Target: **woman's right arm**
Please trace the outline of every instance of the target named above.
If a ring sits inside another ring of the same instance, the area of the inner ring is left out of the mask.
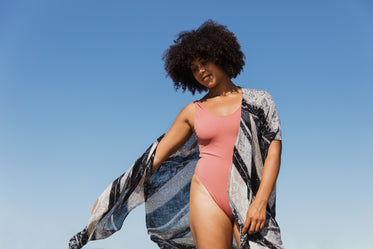
[[[158,144],[154,158],[153,163],[152,171],[156,170],[161,164],[165,160],[173,153],[179,148],[189,139],[193,132],[194,120],[195,108],[193,103],[191,103],[186,106],[183,109],[178,115],[175,120],[173,124],[169,130]]]

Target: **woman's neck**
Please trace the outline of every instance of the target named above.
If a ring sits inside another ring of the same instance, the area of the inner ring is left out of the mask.
[[[209,98],[220,96],[224,96],[229,94],[231,93],[238,92],[240,88],[233,83],[229,78],[227,81],[222,82],[218,84],[213,88],[209,89],[209,91],[206,97]]]

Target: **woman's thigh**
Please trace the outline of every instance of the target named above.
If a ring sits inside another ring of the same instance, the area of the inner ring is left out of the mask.
[[[240,249],[240,243],[241,245],[240,238],[240,234],[239,227],[237,222],[235,222],[233,230],[234,237],[236,241],[238,249],[239,247]]]
[[[215,202],[207,190],[200,181],[197,175],[194,175],[192,179],[190,194],[190,204],[189,219],[191,231],[196,245],[198,249],[208,249],[212,248],[221,249],[225,249],[232,248],[233,228],[231,221],[219,206]]]

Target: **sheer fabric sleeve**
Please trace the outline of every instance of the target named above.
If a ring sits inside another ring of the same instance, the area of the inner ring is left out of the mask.
[[[279,117],[276,106],[272,97],[268,92],[265,92],[263,102],[263,106],[266,123],[265,124],[264,134],[265,138],[269,140],[270,143],[273,140],[282,140],[281,130],[281,126]]]

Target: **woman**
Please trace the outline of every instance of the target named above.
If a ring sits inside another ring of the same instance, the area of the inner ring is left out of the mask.
[[[243,55],[233,33],[229,32],[226,28],[211,21],[207,21],[196,31],[182,33],[164,57],[166,62],[166,69],[177,87],[187,88],[192,91],[208,89],[208,93],[198,102],[189,104],[182,110],[169,130],[159,144],[155,154],[153,170],[157,168],[162,161],[188,140],[192,133],[195,133],[200,147],[202,146],[205,153],[196,166],[196,172],[192,179],[190,194],[190,207],[189,220],[191,229],[197,248],[230,248],[232,244],[232,233],[234,232],[237,244],[240,245],[239,229],[236,222],[232,227],[233,215],[229,207],[229,201],[227,191],[228,176],[231,163],[234,143],[237,136],[240,116],[236,115],[238,119],[233,116],[241,108],[242,94],[240,89],[230,80],[241,71],[244,64]],[[254,234],[263,228],[265,220],[267,203],[275,183],[278,174],[280,163],[281,142],[276,140],[271,143],[265,165],[261,183],[255,198],[248,211],[242,233]],[[213,122],[236,122],[215,128]],[[220,144],[214,145],[214,138],[222,141],[226,148],[217,148]],[[196,118],[205,123],[199,123],[200,132],[195,129]],[[229,128],[233,129],[231,136],[225,136],[221,133],[229,133]],[[212,196],[220,200],[220,207]],[[208,134],[212,129],[216,129],[212,134]],[[205,180],[201,181],[202,176]],[[200,117],[204,115],[209,117]]]
[[[99,199],[92,213],[91,220],[86,229],[70,241],[70,248],[81,248],[88,240],[104,238],[120,229],[122,223],[129,210],[140,203],[137,199],[140,192],[146,202],[148,232],[161,248],[189,248],[195,246],[186,241],[191,231],[197,249],[212,248],[232,248],[232,240],[233,234],[238,247],[243,248],[282,248],[279,228],[275,220],[275,193],[274,188],[280,166],[281,144],[281,130],[276,108],[270,95],[264,91],[242,88],[235,85],[232,81],[241,71],[244,64],[244,56],[234,34],[225,27],[210,20],[203,24],[196,30],[181,33],[175,43],[166,52],[164,56],[166,70],[174,82],[176,89],[190,90],[193,94],[197,91],[209,91],[202,99],[189,104],[180,112],[168,132],[157,140],[137,161],[133,167],[109,187]],[[195,140],[199,143],[191,147],[180,157],[182,150]],[[191,186],[184,184],[175,184],[177,179],[188,179]],[[199,158],[195,159],[195,150],[196,145],[199,150]],[[189,224],[185,227],[185,214],[188,215]],[[185,206],[184,196],[188,196],[189,203]],[[167,182],[175,182],[169,187],[165,187]],[[163,221],[162,217],[168,215],[172,217]],[[173,198],[160,195],[165,192]],[[187,175],[193,170],[191,180]],[[169,188],[175,188],[173,192],[167,192]],[[173,174],[175,167],[180,171]],[[189,187],[185,193],[185,186]],[[190,209],[183,209],[183,205]],[[174,204],[184,202],[180,205]]]

